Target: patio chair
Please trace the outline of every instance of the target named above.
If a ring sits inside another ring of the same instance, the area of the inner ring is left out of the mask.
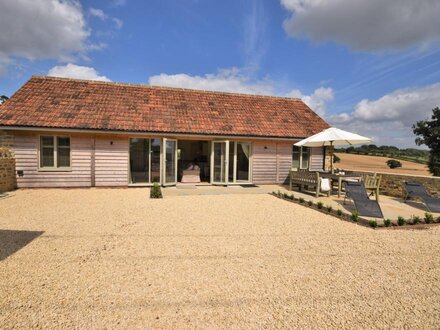
[[[367,191],[365,187],[364,182],[351,182],[349,181],[345,183],[345,187],[346,193],[344,199],[344,205],[345,203],[345,198],[349,198],[352,199],[357,212],[362,216],[365,216],[379,218],[383,218],[383,214],[377,200],[370,200]]]
[[[378,203],[379,201],[379,190],[382,176],[375,173],[374,175],[365,175],[363,178],[365,188],[369,193],[370,191],[369,196],[375,195],[375,198]]]
[[[428,194],[424,186],[416,182],[403,181],[403,186],[405,194],[404,199],[405,203],[409,199],[419,198],[424,202],[426,207],[428,211],[433,212],[440,213],[440,199],[432,197]]]

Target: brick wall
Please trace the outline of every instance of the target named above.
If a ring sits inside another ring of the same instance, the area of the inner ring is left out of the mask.
[[[431,196],[440,198],[440,177],[416,176],[396,174],[384,173],[377,173],[382,176],[380,187],[380,193],[386,195],[397,197],[403,197],[404,193],[402,186],[402,181],[414,181],[419,183],[423,185]],[[351,171],[344,171],[348,174],[372,174],[371,172]]]

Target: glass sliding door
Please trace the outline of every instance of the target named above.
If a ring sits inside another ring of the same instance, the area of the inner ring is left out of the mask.
[[[150,173],[151,179],[151,183],[155,183],[155,182],[160,184],[161,180],[160,174],[161,164],[161,139],[157,138],[155,139],[151,139],[150,142],[151,147],[150,154],[150,160],[151,158],[150,167],[151,169]]]
[[[177,182],[177,140],[168,139],[164,139],[163,161],[164,165],[164,178],[163,185],[175,185]]]
[[[211,162],[211,182],[214,184],[225,184],[228,182],[229,152],[229,141],[212,141]]]
[[[250,159],[251,147],[250,143],[240,142],[235,142],[235,153],[236,163],[235,170],[236,168],[235,177],[235,181],[240,182],[246,182],[250,181]]]
[[[150,183],[150,156],[149,158],[150,150],[150,139],[135,138],[131,138],[129,142],[130,148],[130,183],[136,184],[137,183]]]

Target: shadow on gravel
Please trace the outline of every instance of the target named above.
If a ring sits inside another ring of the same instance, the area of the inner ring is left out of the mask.
[[[32,231],[10,230],[0,230],[0,261],[5,259],[19,250],[24,247],[36,238],[44,233],[44,231]]]

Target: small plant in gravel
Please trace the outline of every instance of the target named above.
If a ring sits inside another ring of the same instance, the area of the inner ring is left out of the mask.
[[[309,207],[313,206],[313,201],[309,200],[307,203]]]
[[[159,199],[159,198],[163,198],[160,185],[156,182],[154,182],[153,185],[150,190],[150,198]]]
[[[278,190],[277,195],[278,197],[282,197],[282,194],[280,190]]]
[[[288,199],[289,197],[290,196],[286,193],[283,193],[283,197],[284,199]]]
[[[333,209],[331,205],[326,205],[326,209],[328,213],[331,213]]]
[[[343,211],[340,209],[339,209],[336,211],[338,216],[342,216],[343,215]]]
[[[351,219],[355,222],[357,222],[359,218],[359,213],[357,211],[353,211],[351,215]]]
[[[323,207],[323,203],[319,201],[319,202],[316,203],[318,209],[322,209]]]
[[[425,214],[424,220],[426,224],[428,224],[434,222],[434,218],[432,214],[427,212]]]
[[[304,203],[305,202],[304,198],[300,197],[299,199],[299,203]]]
[[[290,200],[292,200],[292,202],[295,198],[294,194],[291,194],[290,196]]]
[[[399,226],[403,226],[405,223],[405,221],[404,217],[400,216],[398,216],[398,218],[397,222]]]
[[[440,223],[440,216],[436,218],[436,222],[439,223]]]
[[[390,227],[392,223],[390,219],[385,219],[384,222],[385,227]]]
[[[420,223],[421,219],[419,216],[413,216],[412,219],[412,224],[415,225],[419,223]]]
[[[377,221],[375,220],[369,220],[369,223],[370,227],[375,228],[377,227]]]

